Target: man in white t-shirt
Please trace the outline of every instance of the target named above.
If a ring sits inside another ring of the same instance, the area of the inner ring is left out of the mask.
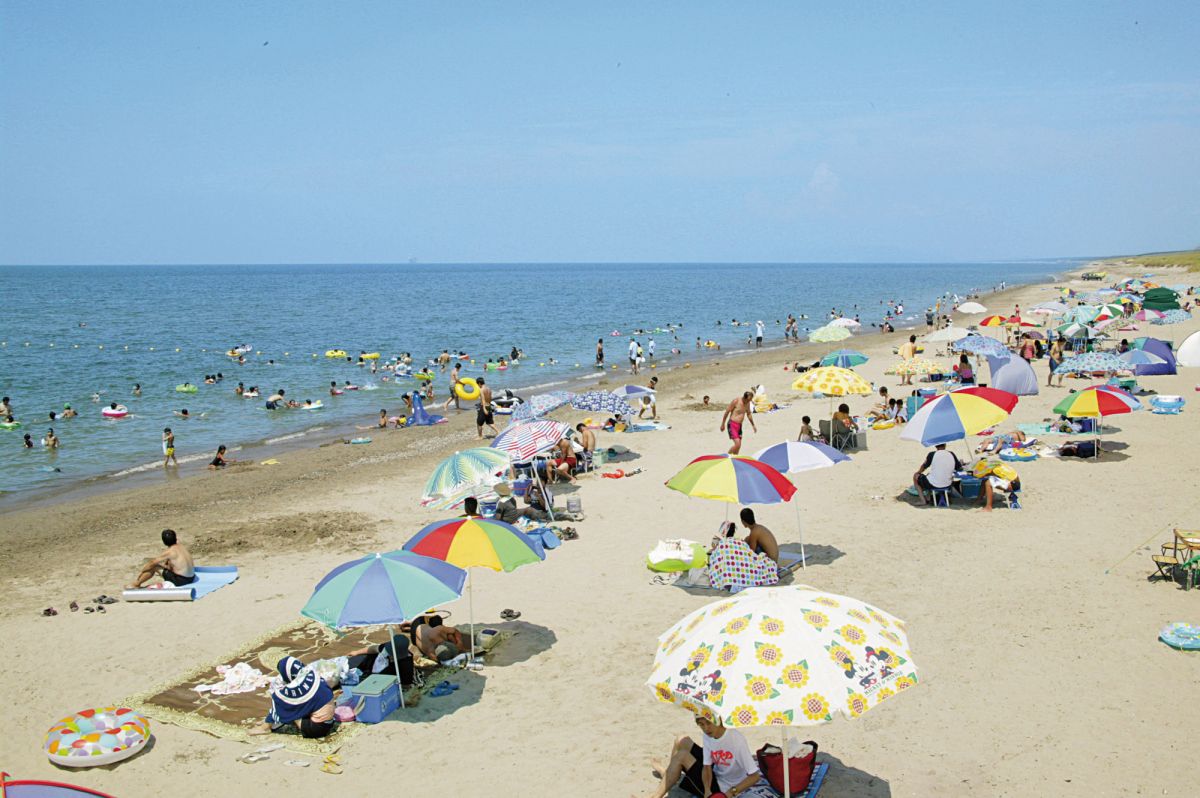
[[[927,497],[926,490],[946,490],[952,485],[954,472],[961,469],[962,465],[956,455],[946,449],[946,444],[936,444],[935,450],[929,453],[919,469],[913,476],[913,482],[921,496],[924,503],[929,504],[931,499]]]
[[[762,320],[756,320],[756,348],[761,348],[764,336],[764,324]]]
[[[694,719],[702,734],[702,744],[697,744],[688,736],[679,737],[673,749],[671,759],[666,767],[655,766],[661,777],[661,781],[651,798],[664,798],[677,784],[693,795],[705,798],[720,791],[730,798],[747,795],[770,795],[769,788],[743,735],[738,731],[724,727],[721,723],[699,715]]]

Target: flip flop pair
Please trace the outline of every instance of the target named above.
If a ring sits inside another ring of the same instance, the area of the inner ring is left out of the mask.
[[[341,775],[344,771],[337,754],[326,756],[320,768],[321,772],[333,775]]]
[[[451,694],[459,688],[458,684],[443,681],[434,687],[430,694],[434,697],[443,697]]]
[[[521,612],[510,609],[503,609],[499,616],[504,620],[514,620],[521,617]]]

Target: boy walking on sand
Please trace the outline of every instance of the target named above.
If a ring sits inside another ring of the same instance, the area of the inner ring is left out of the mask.
[[[164,428],[162,438],[162,445],[164,457],[164,468],[170,463],[178,466],[175,453],[175,436],[171,429],[170,427]]]

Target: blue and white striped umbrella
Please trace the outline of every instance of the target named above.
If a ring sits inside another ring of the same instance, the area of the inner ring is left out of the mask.
[[[613,395],[627,400],[627,401],[647,395],[651,395],[656,394],[654,390],[643,386],[627,384],[611,392]]]
[[[756,459],[769,465],[782,473],[795,473],[829,467],[852,460],[848,456],[834,448],[823,443],[810,441],[801,442],[795,441],[785,441],[766,448],[754,455]]]
[[[1096,372],[1113,372],[1130,370],[1130,366],[1119,357],[1111,352],[1088,352],[1065,359],[1055,370],[1054,374],[1062,374]]]
[[[1001,342],[996,339],[976,334],[972,334],[953,343],[952,348],[960,351],[989,356],[1001,356],[1009,354],[1008,350]]]
[[[633,407],[624,399],[606,391],[594,390],[575,396],[570,403],[573,408],[591,412],[618,414],[624,416],[632,415],[635,411]]]
[[[545,415],[554,410],[569,404],[575,395],[567,391],[553,391],[543,394],[535,395],[525,402],[515,407],[511,417],[518,422],[528,421]]]

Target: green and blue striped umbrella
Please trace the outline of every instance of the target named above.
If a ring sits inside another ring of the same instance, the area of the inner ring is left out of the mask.
[[[865,363],[870,359],[864,354],[854,350],[847,350],[843,349],[831,353],[823,357],[820,362],[820,366],[835,366],[843,368],[853,368]]]
[[[333,569],[318,584],[300,614],[332,628],[341,628],[393,624],[414,618],[434,606],[461,597],[466,576],[465,570],[441,560],[405,551],[394,551],[386,553],[378,553],[345,563]]]
[[[490,447],[477,447],[455,453],[438,464],[427,481],[423,493],[423,502],[429,502],[459,494],[471,488],[490,486],[510,467],[509,453]]]

